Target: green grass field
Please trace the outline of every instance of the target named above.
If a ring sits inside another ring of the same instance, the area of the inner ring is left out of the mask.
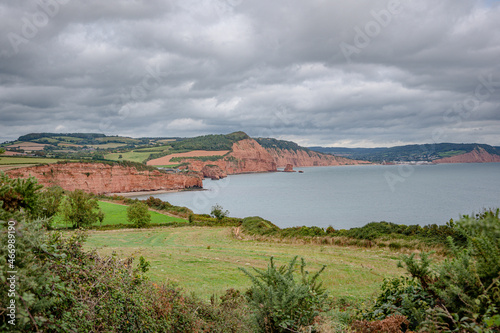
[[[188,292],[193,292],[204,298],[209,298],[212,294],[221,295],[229,288],[244,289],[250,286],[250,282],[238,268],[266,267],[271,256],[275,257],[280,264],[284,264],[295,255],[304,257],[310,271],[316,271],[323,265],[328,265],[321,277],[324,284],[332,296],[358,297],[368,297],[377,292],[384,277],[400,275],[404,271],[396,266],[400,254],[389,250],[328,246],[301,243],[293,244],[247,240],[238,240],[232,236],[230,229],[226,227],[182,227],[178,228],[165,228],[130,230],[90,231],[86,249],[96,249],[101,255],[109,255],[115,252],[121,257],[132,256],[144,256],[151,264],[151,269],[148,275],[155,282],[170,281],[177,283]]]
[[[139,152],[129,151],[131,152],[121,153],[112,153],[106,154],[104,155],[105,159],[110,160],[118,161],[125,160],[142,163],[144,161],[148,158],[151,153],[152,152]],[[122,158],[120,159],[119,157],[121,154]]]
[[[66,161],[63,159],[41,158],[37,157],[27,157],[5,156],[0,156],[0,165],[29,164],[43,164],[56,163],[59,161]]]
[[[99,201],[99,206],[105,215],[102,225],[107,225],[128,224],[127,217],[127,206],[117,204],[103,201]],[[187,220],[158,213],[154,211],[150,211],[151,217],[151,223],[157,224],[161,223],[176,222],[187,222]],[[68,227],[60,215],[56,215],[53,220],[54,227]]]
[[[440,158],[450,157],[466,153],[466,151],[464,150],[453,150],[455,151],[451,151],[443,152],[438,154]]]

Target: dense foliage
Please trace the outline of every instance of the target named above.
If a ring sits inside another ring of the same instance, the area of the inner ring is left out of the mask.
[[[64,191],[61,187],[57,186],[51,186],[53,187],[44,188],[39,194],[38,202],[38,206],[36,210],[36,215],[40,218],[42,218],[48,222],[48,226],[52,225],[51,224],[52,217],[58,213],[60,206],[64,199]]]
[[[244,139],[249,139],[248,135],[243,132],[235,132],[230,134],[224,135],[209,135],[196,137],[192,138],[184,139],[171,143],[173,150],[215,150],[213,151],[222,150],[231,150],[233,143],[237,142]]]
[[[402,314],[411,319],[413,328],[417,327],[429,332],[497,332],[500,328],[500,225],[499,210],[489,211],[474,217],[465,216],[453,227],[467,238],[465,245],[456,244],[452,238],[448,238],[453,256],[443,262],[433,265],[429,256],[423,253],[418,261],[415,255],[403,256],[403,262],[412,279],[396,279],[387,281],[373,309],[366,314],[364,318],[383,318],[391,314]]]
[[[93,139],[106,137],[107,136],[101,133],[29,133],[18,138],[18,141],[32,141],[43,138],[62,137],[69,137],[85,139],[89,140],[93,140]]]
[[[6,220],[13,217],[16,218],[22,213],[32,216],[37,215],[37,211],[40,207],[40,204],[38,200],[39,190],[43,187],[38,184],[36,179],[32,177],[25,179],[18,178],[14,179],[9,178],[5,173],[0,172],[0,219]]]
[[[151,215],[148,208],[147,204],[141,201],[138,201],[127,207],[127,216],[128,222],[132,224],[134,227],[139,228],[145,227],[149,225],[151,221]]]
[[[86,228],[98,222],[102,222],[104,218],[104,215],[98,204],[98,200],[93,195],[80,190],[76,190],[72,192],[69,192],[62,203],[61,210],[64,219],[72,224],[74,228]]]
[[[293,258],[289,264],[277,268],[272,257],[266,270],[254,268],[254,274],[243,268],[239,268],[252,280],[252,285],[247,294],[249,304],[254,310],[256,315],[255,319],[259,326],[260,331],[268,333],[281,332],[294,332],[308,328],[310,333],[313,329],[313,325],[316,318],[325,308],[327,294],[318,281],[319,276],[325,268],[324,266],[312,276],[305,268],[306,264],[302,257],[301,261],[299,278],[295,276],[297,257]]]
[[[191,214],[193,214],[193,211],[186,207],[176,206],[169,203],[170,202],[162,201],[161,199],[151,196],[144,202],[150,207],[159,210],[161,210],[172,213],[172,214],[187,218]],[[136,200],[123,198],[127,204],[132,204]]]
[[[380,222],[372,222],[362,227],[356,228],[337,230],[331,227],[326,228],[326,229],[314,226],[307,226],[284,228],[280,228],[271,222],[258,217],[248,217],[243,219],[242,226],[243,230],[248,234],[253,235],[270,236],[282,238],[303,237],[344,237],[357,240],[367,241],[366,244],[375,245],[372,241],[397,240],[419,240],[431,245],[447,245],[447,237],[451,237],[458,244],[465,244],[466,238],[459,229],[454,228],[455,223],[451,220],[444,225],[438,225],[434,224],[425,226],[413,225],[400,225],[384,221]],[[400,247],[399,243],[393,242],[390,246],[395,248]]]
[[[295,143],[290,141],[280,140],[272,138],[257,138],[255,139],[262,147],[266,148],[270,148],[295,151],[301,150],[305,151],[309,151],[309,149],[302,147]]]

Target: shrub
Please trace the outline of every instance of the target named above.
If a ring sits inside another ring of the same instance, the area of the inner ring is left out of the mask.
[[[247,217],[243,219],[242,223],[242,227],[244,230],[246,232],[253,235],[266,235],[273,234],[279,231],[281,229],[269,221],[265,220],[260,217],[256,216],[254,217]]]
[[[428,254],[422,252],[419,261],[414,254],[401,257],[405,267],[413,279],[395,279],[385,282],[376,304],[364,318],[381,319],[393,313],[407,315],[413,328],[419,322],[419,329],[432,332],[439,331],[449,332],[456,331],[494,332],[500,330],[500,228],[499,209],[494,212],[490,210],[474,217],[465,216],[458,222],[449,224],[454,229],[451,234],[458,235],[458,238],[447,237],[453,257],[433,267]],[[465,245],[461,245],[463,236],[466,240]],[[435,229],[432,225],[428,229]]]
[[[297,258],[295,256],[287,266],[275,267],[274,259],[271,257],[267,270],[254,268],[255,275],[243,268],[239,268],[252,280],[252,286],[247,293],[247,297],[250,306],[255,312],[257,322],[262,332],[285,332],[296,331],[313,325],[315,319],[325,308],[327,296],[325,291],[317,280],[325,268],[324,265],[313,277],[305,270],[306,262],[301,258],[300,275],[297,280],[294,275]]]
[[[145,202],[149,207],[159,210],[167,211],[178,216],[183,217],[187,217],[194,212],[190,209],[180,206],[175,206],[166,201],[162,201],[161,199],[150,196]],[[131,204],[140,200],[134,199],[136,200],[128,199],[124,203]]]
[[[7,219],[14,216],[27,215],[37,215],[37,209],[39,192],[42,187],[43,186],[38,184],[36,178],[32,177],[25,179],[18,178],[12,179],[2,172],[0,172],[0,219]]]
[[[434,301],[430,294],[422,288],[421,284],[416,279],[405,277],[398,277],[391,279],[384,279],[381,289],[381,293],[377,298],[376,302],[373,306],[370,311],[362,314],[363,320],[382,320],[394,315],[400,315],[405,316],[408,320],[409,328],[414,329],[425,319],[427,310],[434,306]]]
[[[216,218],[219,223],[226,217],[228,216],[229,212],[228,210],[223,210],[223,207],[217,204],[212,207],[210,215],[211,215],[215,218]]]
[[[151,221],[151,215],[149,211],[148,206],[146,203],[139,201],[127,207],[127,216],[128,222],[133,224],[134,227],[138,228],[145,227],[149,225]]]

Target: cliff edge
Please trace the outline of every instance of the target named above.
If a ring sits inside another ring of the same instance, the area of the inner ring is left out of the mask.
[[[337,156],[319,153],[318,152],[303,150],[292,150],[277,148],[267,148],[267,150],[275,160],[278,167],[284,167],[288,164],[292,164],[295,167],[325,166],[355,165],[362,164],[369,164],[371,162],[355,160]]]
[[[171,174],[163,173],[157,170],[139,170],[133,166],[114,165],[99,163],[60,163],[8,170],[6,173],[12,178],[16,177],[25,178],[32,176],[38,179],[39,183],[45,186],[59,186],[66,190],[71,191],[78,189],[96,194],[165,190],[179,190],[189,188],[202,188],[202,178],[200,173],[185,173]]]
[[[295,143],[290,141],[281,140],[270,138],[257,138],[258,143],[262,145],[271,155],[275,161],[278,167],[286,167],[289,163],[295,167],[329,166],[351,165],[366,164],[370,164],[370,162],[351,159],[318,152],[302,147]]]
[[[180,162],[185,163],[189,163],[189,169],[195,171],[203,172],[205,177],[210,177],[212,176],[211,172],[206,172],[207,170],[206,166],[210,166],[212,170],[216,166],[221,170],[221,174],[236,174],[247,173],[268,172],[277,171],[277,166],[272,156],[259,143],[254,140],[249,138],[233,143],[231,151],[218,160],[212,161],[204,161],[196,159],[185,159]]]

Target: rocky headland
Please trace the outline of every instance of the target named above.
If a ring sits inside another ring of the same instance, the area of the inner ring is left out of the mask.
[[[217,159],[213,160],[207,160],[195,158],[197,157],[181,159],[180,164],[186,163],[189,170],[203,173],[204,177],[219,179],[225,177],[230,174],[269,172],[277,171],[276,162],[266,149],[263,148],[259,143],[252,139],[248,138],[233,143],[231,151]],[[151,159],[147,165],[155,165],[156,161]]]
[[[481,163],[500,162],[500,156],[495,154],[491,154],[487,152],[484,148],[480,147],[476,147],[475,149],[467,153],[439,159],[432,161],[435,163]]]
[[[357,160],[326,154],[320,153],[305,149],[301,150],[297,149],[297,150],[277,148],[265,148],[273,158],[278,167],[286,167],[289,163],[295,167],[329,166],[353,165],[364,164],[370,164],[370,162]]]

